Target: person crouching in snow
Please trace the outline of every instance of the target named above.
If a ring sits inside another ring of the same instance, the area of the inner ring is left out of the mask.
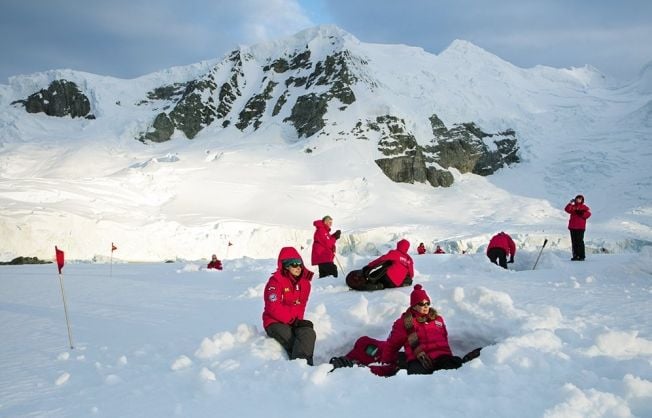
[[[336,241],[340,238],[341,232],[339,229],[332,234],[330,232],[333,221],[331,217],[327,215],[321,219],[312,222],[316,229],[314,233],[311,257],[311,265],[318,265],[319,273],[319,278],[330,276],[338,277],[338,273],[337,268],[333,261],[335,256],[336,246]]]
[[[294,247],[285,247],[280,250],[277,262],[277,269],[268,280],[264,292],[264,311],[262,315],[263,325],[268,336],[275,339],[286,351],[290,359],[306,359],[309,365],[313,365],[313,355],[316,337],[312,322],[304,319],[305,310],[310,295],[313,273],[306,268],[300,255]]]
[[[210,262],[208,263],[207,268],[208,269],[213,269],[222,270],[222,264],[215,254],[213,254]]]
[[[437,245],[435,250],[434,253],[435,254],[445,254],[445,251],[439,246],[441,245]]]
[[[385,288],[393,288],[411,285],[414,276],[413,261],[408,252],[410,243],[407,240],[403,239],[397,243],[396,249],[391,250],[386,254],[372,261],[360,270],[354,270],[348,274],[346,280],[348,286],[355,290],[381,290]]]
[[[500,232],[492,237],[487,248],[486,254],[492,263],[497,264],[506,269],[507,269],[507,263],[513,263],[516,250],[515,243],[509,235],[503,232]],[[507,261],[507,257],[509,254],[509,261]]]
[[[423,242],[421,242],[417,248],[417,252],[420,256],[421,255],[426,253],[426,248]]]

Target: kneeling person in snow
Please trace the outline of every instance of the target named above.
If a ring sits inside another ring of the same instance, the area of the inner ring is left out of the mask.
[[[411,285],[414,276],[413,261],[408,252],[410,244],[407,240],[403,239],[397,243],[396,249],[391,250],[386,254],[372,261],[361,270],[357,270],[350,272],[346,279],[347,285],[355,290],[381,290],[385,288],[393,288]]]
[[[278,255],[277,269],[272,275],[265,286],[264,299],[263,325],[267,334],[279,342],[286,351],[290,359],[302,358],[307,360],[308,364],[313,365],[313,355],[316,336],[312,322],[303,318],[311,289],[311,281],[313,273],[306,268],[300,255],[294,247],[283,247]]]

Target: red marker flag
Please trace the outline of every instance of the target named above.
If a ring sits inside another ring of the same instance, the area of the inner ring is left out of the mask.
[[[229,240],[228,245],[228,246],[232,246],[233,245]]]
[[[56,259],[59,273],[60,275],[62,272],[62,267],[63,269],[65,263],[64,256],[64,251],[60,250],[55,246]]]
[[[116,249],[117,251],[117,247],[113,244],[115,243],[111,243],[111,252],[115,251]]]

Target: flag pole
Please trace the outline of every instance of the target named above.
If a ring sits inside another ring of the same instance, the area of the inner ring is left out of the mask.
[[[71,329],[68,316],[67,305],[64,288],[63,279],[62,273],[59,273],[59,277],[60,285],[62,296],[64,308],[65,317],[67,326],[68,336],[70,347],[72,349],[74,349],[72,338]]]
[[[113,250],[112,248],[110,255],[110,277],[112,277],[112,258]],[[112,243],[112,247],[113,249],[113,245]]]

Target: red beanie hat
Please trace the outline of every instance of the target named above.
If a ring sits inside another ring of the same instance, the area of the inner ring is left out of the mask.
[[[414,289],[411,294],[410,299],[411,307],[415,306],[419,303],[425,300],[429,302],[430,302],[430,299],[428,295],[425,290],[424,291],[422,287],[419,283],[414,286]]]

